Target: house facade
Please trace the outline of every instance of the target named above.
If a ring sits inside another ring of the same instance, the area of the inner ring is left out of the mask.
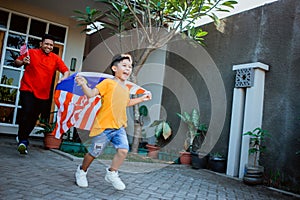
[[[186,129],[182,124],[176,113],[189,112],[194,108],[199,108],[201,113],[201,121],[209,125],[209,132],[218,135],[209,142],[213,145],[209,152],[219,152],[228,157],[231,123],[235,123],[232,118],[233,101],[236,72],[232,66],[243,64],[261,62],[269,67],[265,74],[264,96],[261,126],[272,135],[266,142],[267,150],[260,158],[260,162],[265,168],[269,183],[275,182],[283,189],[300,192],[300,156],[295,153],[300,150],[299,132],[300,124],[300,98],[299,94],[300,26],[300,2],[292,0],[279,0],[279,1],[223,19],[217,28],[212,24],[206,25],[202,28],[210,33],[205,38],[206,47],[194,49],[178,40],[168,45],[167,49],[155,51],[146,62],[150,67],[143,68],[138,78],[141,85],[155,94],[152,101],[147,105],[151,115],[146,124],[156,119],[166,118],[176,134],[176,138],[168,148],[173,151],[182,149]],[[55,34],[61,39],[56,43],[57,53],[61,55],[67,66],[71,66],[72,57],[76,59],[76,71],[95,71],[102,72],[106,70],[112,55],[106,50],[103,43],[98,45],[99,41],[95,42],[95,38],[88,38],[86,43],[86,37],[76,25],[76,21],[71,18],[74,9],[82,10],[88,5],[92,7],[100,7],[92,0],[66,0],[67,4],[54,0],[46,2],[37,0],[2,0],[0,4],[0,38],[1,52],[0,73],[1,77],[13,78],[13,81],[1,82],[0,88],[8,89],[16,93],[15,97],[8,99],[0,99],[0,111],[2,111],[0,122],[0,133],[16,134],[17,130],[18,93],[19,81],[25,69],[13,67],[10,62],[13,53],[19,53],[20,42],[24,40],[30,44],[39,39],[43,31]],[[113,38],[107,40],[108,45],[114,43]],[[129,126],[129,133],[133,133],[132,126]],[[241,128],[240,139],[243,133]],[[181,49],[185,52],[177,51]]]
[[[81,70],[85,44],[86,35],[81,33],[82,28],[77,26],[75,20],[70,17],[74,14],[73,9],[84,10],[87,5],[93,6],[95,2],[91,0],[83,1],[78,0],[72,1],[60,1],[56,0],[47,2],[36,0],[25,1],[17,0],[5,0],[0,2],[0,74],[1,80],[0,89],[1,93],[0,102],[0,132],[7,134],[17,134],[17,116],[19,108],[19,84],[24,71],[23,67],[19,68],[13,67],[13,61],[20,53],[20,48],[25,41],[29,48],[39,47],[39,43],[43,34],[48,33],[53,35],[57,38],[53,52],[60,56],[68,67],[72,67],[73,72]],[[54,110],[54,103],[49,101],[49,112]],[[59,73],[53,80],[53,88],[58,78]]]

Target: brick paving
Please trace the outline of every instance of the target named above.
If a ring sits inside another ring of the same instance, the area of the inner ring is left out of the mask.
[[[81,163],[81,159],[59,153],[55,151],[43,149],[41,140],[33,141],[29,149],[29,155],[23,156],[18,154],[16,150],[16,143],[13,137],[4,136],[0,136],[0,152],[1,157],[0,162],[0,199],[7,200],[26,199],[30,200],[49,199],[71,200],[87,199],[92,200],[96,199],[119,200],[153,200],[164,199],[181,200],[185,199],[189,200],[197,199],[202,200],[241,200],[271,200],[275,199],[284,200],[295,200],[300,198],[271,190],[263,186],[246,186],[242,181],[235,179],[207,170],[196,170],[184,165],[171,165],[152,171],[140,173],[130,173],[134,167],[151,169],[156,166],[145,166],[149,164],[131,163],[125,163],[124,170],[120,171],[120,176],[125,183],[127,188],[123,191],[117,191],[108,183],[104,180],[106,164],[97,161],[92,164],[88,173],[89,188],[80,188],[75,184],[74,173],[77,165]],[[127,168],[131,170],[125,170]]]

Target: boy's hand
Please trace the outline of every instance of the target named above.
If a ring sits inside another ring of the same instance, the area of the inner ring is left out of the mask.
[[[76,81],[78,86],[81,86],[87,84],[87,80],[83,77],[79,75],[76,75],[75,80]]]
[[[143,102],[146,101],[151,100],[152,99],[152,95],[150,91],[146,91],[142,97],[141,98]]]

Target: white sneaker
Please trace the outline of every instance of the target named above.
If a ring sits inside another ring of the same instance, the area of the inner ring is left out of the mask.
[[[109,168],[106,169],[107,172],[105,178],[106,181],[112,184],[115,189],[119,190],[123,190],[127,187],[125,185],[119,177],[119,176],[117,171],[109,171]]]
[[[83,171],[85,170],[80,169],[80,165],[79,165],[75,174],[76,182],[76,184],[80,187],[88,187],[88,183],[86,175],[87,175],[87,172]]]

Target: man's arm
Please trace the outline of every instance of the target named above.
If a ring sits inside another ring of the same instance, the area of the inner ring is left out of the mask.
[[[27,56],[22,59],[24,60],[17,59],[19,58],[15,59],[14,63],[15,65],[15,66],[19,67],[30,63],[30,58],[31,57]]]
[[[58,83],[60,83],[60,82],[68,77],[69,77],[70,73],[70,71],[67,71],[64,73],[62,78],[58,80]]]

